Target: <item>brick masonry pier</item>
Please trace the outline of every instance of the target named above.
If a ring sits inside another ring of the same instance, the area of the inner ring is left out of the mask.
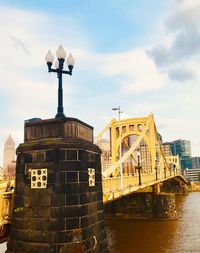
[[[104,225],[104,216],[102,196],[102,178],[101,173],[100,150],[97,146],[93,144],[93,128],[77,119],[71,118],[29,121],[25,123],[24,143],[19,145],[17,152],[16,184],[11,232],[8,240],[6,253],[87,253],[91,252],[102,253],[108,253],[107,237]]]
[[[150,220],[152,219],[169,220],[178,219],[178,214],[176,210],[175,197],[174,193],[163,193],[157,194],[150,192],[141,192],[139,193],[133,193],[133,194],[120,199],[109,203],[105,205],[105,215],[107,218],[130,219],[146,219]]]

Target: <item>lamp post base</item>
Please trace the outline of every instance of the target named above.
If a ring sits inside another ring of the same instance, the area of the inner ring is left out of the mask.
[[[65,114],[62,112],[58,112],[55,117],[56,118],[66,118]]]

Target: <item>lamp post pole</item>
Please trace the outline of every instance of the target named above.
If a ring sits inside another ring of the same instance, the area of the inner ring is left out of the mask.
[[[72,71],[74,64],[74,59],[70,53],[67,59],[68,71],[64,70],[63,69],[66,56],[66,53],[63,47],[60,45],[56,52],[57,60],[55,63],[55,69],[52,68],[53,60],[54,62],[54,57],[51,52],[50,49],[48,52],[45,57],[48,68],[48,72],[53,72],[57,73],[58,81],[58,104],[56,118],[65,118],[64,111],[63,102],[63,98],[62,79],[62,74],[65,74],[72,75]]]
[[[170,177],[171,177],[172,165],[170,162]]]
[[[173,166],[174,175],[176,175],[176,165],[174,163]]]
[[[118,120],[119,136],[119,159],[120,175],[120,185],[122,191],[123,189],[123,174],[122,159],[122,148],[121,141],[122,143],[121,134],[121,116],[120,116],[122,112],[120,108],[120,106],[119,106],[115,108],[112,108],[112,110],[116,111],[117,109],[118,113]]]
[[[166,167],[164,165],[164,176],[166,179]]]
[[[157,159],[155,159],[155,166],[156,178],[156,182],[158,179],[158,170],[157,163]]]
[[[138,173],[139,185],[142,185],[141,178],[141,172],[140,159],[140,153],[139,149],[137,153],[138,163]]]

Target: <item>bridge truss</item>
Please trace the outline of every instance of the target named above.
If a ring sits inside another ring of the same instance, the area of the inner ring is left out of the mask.
[[[122,155],[121,160],[123,169],[124,191],[127,186],[125,182],[127,181],[130,187],[130,182],[135,181],[135,186],[140,168],[141,177],[144,184],[150,185],[160,182],[181,174],[180,171],[180,164],[178,156],[167,155],[163,149],[161,138],[162,138],[159,134],[156,127],[153,114],[151,114],[147,117],[139,118],[131,118],[123,120],[117,121],[116,119],[112,119],[109,123],[97,136],[97,142],[102,151],[102,169],[104,193],[105,195],[107,191],[112,191],[111,188],[120,189],[120,187],[116,188],[116,184],[120,184],[119,180],[120,172],[120,159],[119,154],[120,140],[121,138]],[[108,132],[109,138],[105,139],[104,136]],[[121,137],[120,139],[119,133],[121,133]],[[107,187],[109,183],[110,187]]]

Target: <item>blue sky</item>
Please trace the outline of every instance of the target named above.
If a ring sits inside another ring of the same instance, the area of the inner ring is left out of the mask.
[[[96,135],[108,123],[109,119],[115,116],[111,108],[120,105],[124,113],[123,117],[142,117],[154,112],[157,127],[166,142],[179,138],[191,140],[193,156],[200,155],[200,139],[198,135],[200,127],[200,121],[197,116],[200,109],[199,99],[200,89],[199,83],[200,79],[199,71],[200,67],[200,0],[143,0],[137,1],[125,0],[77,1],[79,0],[35,1],[0,0],[0,29],[1,33],[0,48],[0,111],[1,115],[0,128],[0,165],[2,164],[3,144],[10,132],[17,145],[23,141],[23,120],[34,117],[51,118],[56,114],[57,100],[57,83],[56,76],[47,72],[44,56],[49,48],[54,52],[61,43],[68,53],[72,53],[76,61],[72,77],[64,76],[64,100],[65,114],[72,117],[76,117],[94,126]]]
[[[138,46],[149,33],[153,31],[155,25],[165,12],[170,6],[170,1],[160,0],[161,1],[151,0],[132,1],[128,0],[109,0],[111,1],[103,0],[86,0],[82,1],[74,0],[65,1],[61,0],[53,1],[7,1],[1,1],[5,5],[12,8],[14,6],[20,9],[28,9],[33,11],[46,13],[57,19],[63,18],[71,20],[73,27],[73,23],[78,24],[91,40],[93,44],[93,49],[103,52],[111,52],[117,50],[127,50],[127,48],[132,48]],[[118,43],[113,43],[114,41]]]

